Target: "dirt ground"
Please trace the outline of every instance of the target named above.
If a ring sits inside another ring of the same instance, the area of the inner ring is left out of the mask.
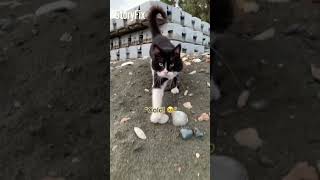
[[[72,180],[87,179],[105,179],[105,175],[107,152],[106,104],[107,66],[105,46],[104,42],[107,30],[105,23],[107,11],[104,1],[75,1],[78,5],[74,10],[54,13],[39,17],[34,22],[29,15],[23,20],[19,20],[19,17],[35,12],[40,6],[53,0],[20,0],[21,5],[11,8],[7,6],[0,6],[0,19],[9,19],[9,24],[0,31],[0,179],[7,180],[31,180],[48,179],[47,176]],[[70,33],[72,37],[71,42],[60,42],[60,38],[65,32]]]
[[[219,129],[216,145],[216,153],[228,155],[237,159],[247,167],[250,179],[268,180],[273,179],[280,179],[299,161],[306,161],[315,167],[320,157],[320,100],[319,96],[320,90],[320,84],[313,79],[310,68],[310,63],[319,63],[320,57],[320,3],[308,1],[294,1],[286,3],[269,3],[265,1],[257,1],[261,9],[256,13],[237,16],[233,25],[225,34],[219,36],[219,50],[224,57],[223,61],[229,65],[240,81],[241,87],[237,86],[234,79],[224,65],[216,73],[221,81],[221,86],[223,97],[217,106]],[[250,127],[256,128],[263,142],[263,146],[256,151],[238,145],[233,138],[234,134],[241,129]],[[251,93],[248,104],[257,100],[264,100],[268,103],[265,108],[259,111],[254,109],[249,105],[242,109],[238,109],[236,103],[245,83],[251,78],[255,79],[249,89]],[[257,41],[252,40],[253,37],[271,27],[275,28],[275,34],[273,38],[267,40]],[[306,30],[289,35],[283,34],[292,24],[300,24]]]
[[[110,123],[111,131],[110,139],[111,153],[111,179],[138,179],[142,180],[151,179],[182,179],[186,180],[205,179],[209,179],[210,157],[210,125],[209,121],[194,121],[203,113],[208,113],[210,109],[209,99],[210,89],[207,84],[210,80],[210,65],[206,62],[194,63],[188,66],[184,66],[179,94],[174,95],[169,91],[165,92],[164,99],[164,106],[166,107],[170,105],[175,107],[179,110],[187,113],[190,122],[185,126],[191,128],[197,127],[205,133],[203,139],[198,139],[194,137],[189,140],[183,140],[180,134],[180,127],[175,127],[172,123],[170,114],[170,121],[163,125],[150,123],[150,114],[145,112],[144,108],[152,106],[151,95],[151,91],[152,79],[149,59],[145,60],[134,60],[134,64],[122,67],[120,66],[124,61],[113,63],[111,67],[111,119]],[[134,132],[134,127],[140,127],[145,133],[148,139],[144,140],[139,139]],[[189,110],[182,105],[186,102],[191,102],[192,108]],[[125,117],[130,118],[126,123],[120,123],[121,119]],[[192,96],[184,96],[185,90],[194,95]],[[187,74],[195,70],[195,74]],[[200,154],[199,158],[196,157],[196,153]],[[146,88],[150,92],[145,92]]]

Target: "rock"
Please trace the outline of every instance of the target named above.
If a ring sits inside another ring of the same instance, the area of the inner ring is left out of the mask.
[[[202,62],[202,60],[198,58],[191,60],[196,63]]]
[[[133,65],[134,63],[130,61],[128,62],[122,63],[121,66],[122,67],[129,65]]]
[[[238,98],[237,104],[238,108],[242,108],[246,106],[248,101],[248,99],[250,95],[250,91],[249,90],[246,90],[242,91]]]
[[[39,8],[36,10],[35,14],[36,16],[40,16],[46,14],[57,11],[65,11],[74,9],[77,5],[77,4],[71,1],[67,0],[61,0],[54,2],[43,5]]]
[[[188,119],[187,114],[181,111],[175,111],[171,113],[172,117],[173,125],[176,126],[184,126],[188,123]]]
[[[192,97],[193,95],[193,93],[191,93],[190,92],[189,97]]]
[[[249,1],[250,2],[245,2],[242,7],[243,11],[246,13],[257,13],[259,10],[259,6],[256,2],[252,1],[251,2]]]
[[[194,131],[194,133],[197,138],[202,138],[204,135],[204,133],[197,128],[195,126]]]
[[[72,41],[72,37],[70,33],[65,32],[60,38],[60,41],[65,42],[71,42]]]
[[[114,152],[117,148],[119,146],[116,145],[112,147],[112,152]]]
[[[198,153],[194,154],[196,155],[196,158],[200,158],[200,154]]]
[[[247,171],[243,165],[239,162],[229,157],[225,156],[212,155],[210,159],[211,168],[210,172],[212,179],[217,180],[247,180],[249,179]]]
[[[197,120],[200,121],[206,121],[210,120],[210,116],[206,113],[202,113],[198,118]]]
[[[190,71],[189,75],[195,74],[197,72],[195,70],[191,72]]]
[[[265,40],[273,38],[275,34],[275,30],[274,28],[270,28],[254,37],[253,40]]]
[[[8,32],[9,31],[12,29],[14,22],[12,19],[8,18],[2,18],[4,19],[0,19],[0,30]]]
[[[76,163],[80,162],[80,159],[77,157],[72,158],[72,162],[71,160],[72,163]]]
[[[319,177],[315,168],[311,166],[306,162],[298,162],[289,172],[286,176],[281,179],[284,180],[319,180]]]
[[[185,102],[183,105],[185,108],[190,109],[192,108],[192,106],[190,102]]]
[[[210,82],[207,82],[207,85],[210,89]]]
[[[149,89],[144,89],[145,92],[149,92]]]
[[[137,136],[141,139],[145,140],[147,138],[145,134],[140,128],[136,127],[134,127],[134,130]]]
[[[266,168],[273,168],[275,166],[275,162],[271,159],[265,155],[259,155],[259,159],[258,160],[261,165]]]
[[[262,146],[262,141],[258,135],[256,129],[252,128],[247,128],[245,129],[240,130],[234,135],[234,139],[238,142],[237,143],[241,145],[241,146],[245,146],[251,149],[256,150],[260,147]]]
[[[129,119],[130,121],[130,118],[124,117],[126,118],[123,118],[120,120],[120,124],[126,123]]]
[[[213,86],[211,90],[211,95],[214,101],[218,101],[221,97],[221,93],[219,87],[215,84],[217,83],[213,82]]]
[[[180,131],[181,135],[184,140],[187,140],[191,138],[193,134],[193,131],[189,129],[182,128]]]
[[[131,72],[127,73],[130,75],[133,75],[133,73]]]
[[[254,101],[250,103],[250,107],[255,110],[259,111],[263,110],[268,106],[268,102],[266,100],[262,99],[260,100]]]
[[[284,34],[287,35],[292,35],[301,33],[305,31],[305,27],[303,25],[299,24],[294,24],[290,25],[285,31]]]
[[[188,66],[192,64],[189,62],[184,62],[186,66],[187,65]]]
[[[320,65],[312,64],[311,65],[311,71],[312,75],[315,80],[320,81]]]
[[[184,93],[184,96],[187,96],[188,92],[188,91],[187,89]]]

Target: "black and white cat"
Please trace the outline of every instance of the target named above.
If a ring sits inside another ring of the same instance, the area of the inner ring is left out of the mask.
[[[160,31],[159,27],[157,23],[157,15],[160,14],[162,18],[166,20],[166,14],[162,8],[157,6],[154,6],[150,9],[148,17],[151,31],[152,35],[152,43],[149,51],[151,59],[151,68],[153,80],[152,89],[152,106],[154,110],[160,109],[162,106],[162,102],[166,86],[169,84],[171,85],[171,93],[175,94],[179,93],[178,84],[178,76],[181,71],[183,67],[183,63],[180,57],[181,44],[174,46],[167,37],[163,36]],[[169,120],[169,116],[163,112],[153,112],[150,118],[151,122],[156,123],[164,124]]]

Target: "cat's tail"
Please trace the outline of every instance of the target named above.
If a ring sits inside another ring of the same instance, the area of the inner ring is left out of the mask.
[[[157,23],[157,15],[160,14],[161,14],[162,17],[165,21],[167,17],[166,14],[162,8],[158,6],[152,6],[150,9],[148,17],[150,27],[152,35],[152,37],[154,37],[159,34],[161,34],[159,27]]]

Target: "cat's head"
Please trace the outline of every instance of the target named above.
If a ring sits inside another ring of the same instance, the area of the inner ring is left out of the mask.
[[[172,79],[182,70],[183,66],[183,65],[182,61],[180,57],[181,48],[181,44],[178,44],[176,47],[168,49],[163,49],[156,45],[153,45],[151,49],[152,59],[152,69],[156,72],[158,76],[170,79]]]

